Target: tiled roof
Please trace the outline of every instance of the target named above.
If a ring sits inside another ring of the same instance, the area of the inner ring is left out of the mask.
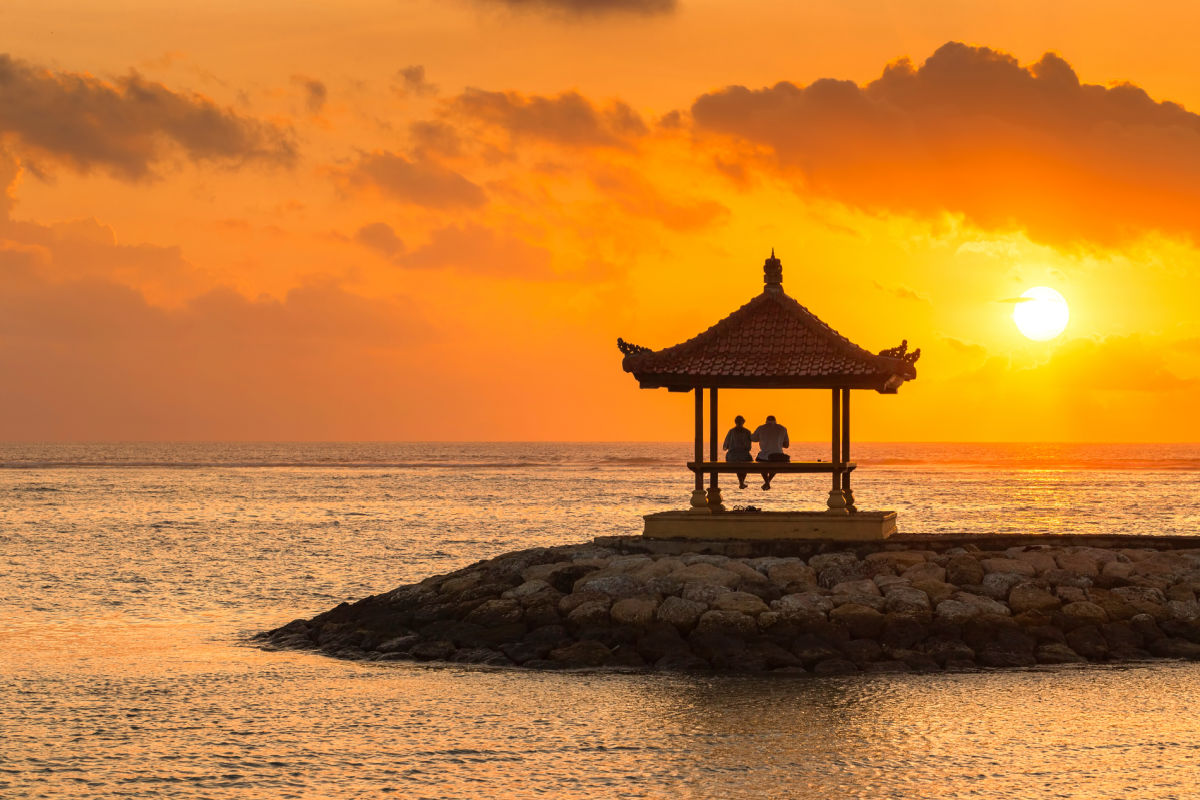
[[[861,388],[893,393],[903,381],[916,378],[914,363],[920,352],[907,353],[907,343],[877,356],[849,341],[781,290],[781,266],[773,253],[766,265],[767,284],[762,293],[702,333],[678,345],[655,351],[620,341],[624,370],[634,374],[643,388],[689,389],[698,386],[740,388]]]

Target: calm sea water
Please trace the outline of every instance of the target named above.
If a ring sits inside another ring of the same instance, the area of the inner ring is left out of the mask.
[[[690,488],[684,444],[199,444],[47,445],[0,444],[0,797],[548,797],[947,797],[1185,798],[1200,784],[1200,664],[1069,668],[957,675],[886,675],[827,679],[538,673],[470,668],[345,663],[308,653],[265,653],[241,643],[246,635],[328,607],[517,548],[577,542],[599,534],[637,533],[642,513],[685,506]],[[861,508],[897,508],[903,531],[1071,531],[1192,534],[1200,531],[1200,446],[889,445],[860,445],[855,489]],[[820,477],[785,477],[769,492],[732,490],[726,501],[775,508],[820,507],[827,487]],[[824,455],[816,443],[791,448],[797,456]]]

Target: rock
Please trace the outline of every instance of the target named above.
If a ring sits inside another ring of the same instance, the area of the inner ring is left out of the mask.
[[[1099,630],[1113,656],[1118,658],[1117,653],[1123,653],[1127,654],[1140,649],[1145,643],[1141,634],[1127,623],[1117,622],[1112,622],[1099,626]],[[1125,656],[1119,656],[1122,660]]]
[[[1062,643],[1048,643],[1038,645],[1035,651],[1035,658],[1039,664],[1052,664],[1085,663],[1086,659],[1079,655],[1067,645]]]
[[[1079,655],[1090,661],[1103,661],[1108,654],[1108,645],[1098,627],[1094,625],[1084,625],[1066,633],[1067,644]]]
[[[692,629],[706,609],[704,604],[673,596],[669,596],[660,604],[655,613],[657,620],[671,625],[681,632],[686,633]]]
[[[1131,618],[1128,622],[1131,628],[1137,632],[1143,639],[1144,642],[1152,642],[1163,637],[1163,633],[1159,627],[1155,619],[1151,615],[1143,614],[1139,614]]]
[[[1191,622],[1200,619],[1200,603],[1193,599],[1188,601],[1168,600],[1164,606],[1167,616],[1175,620],[1179,620]]]
[[[1031,578],[1036,576],[1036,569],[1030,562],[1007,558],[987,558],[980,561],[985,573],[1016,574]]]
[[[1126,586],[1111,590],[1112,594],[1121,598],[1136,610],[1135,613],[1146,613],[1158,619],[1165,619],[1170,614],[1165,607],[1167,601],[1162,591],[1156,588],[1139,586]]]
[[[1114,594],[1109,590],[1097,588],[1091,588],[1086,591],[1089,600],[1102,608],[1109,619],[1128,619],[1138,613],[1137,609],[1120,596]]]
[[[764,603],[762,599],[752,594],[738,591],[718,595],[711,603],[711,608],[716,610],[738,612],[749,615],[754,616],[768,610],[768,606]]]
[[[1093,581],[1089,576],[1066,570],[1060,569],[1052,569],[1043,573],[1041,577],[1043,581],[1050,585],[1058,587],[1073,587],[1083,589],[1087,588],[1093,585]]]
[[[535,627],[560,623],[560,615],[558,609],[558,603],[550,596],[545,596],[544,600],[526,605],[524,611],[524,619],[529,626]]]
[[[1181,658],[1193,660],[1200,660],[1200,645],[1182,638],[1162,638],[1150,644],[1149,649],[1153,655],[1164,658]]]
[[[860,667],[870,662],[883,658],[883,649],[879,642],[872,639],[855,639],[841,645],[841,650],[844,656]]]
[[[1014,626],[1008,627],[1002,626],[989,629],[987,637],[981,637],[979,646],[975,647],[977,662],[985,666],[996,667],[1028,667],[1036,664],[1035,652],[1036,642],[1032,637]],[[1006,618],[995,618],[1005,622],[1012,623]],[[974,621],[978,624],[980,617]]]
[[[384,641],[374,648],[377,652],[386,653],[406,653],[412,649],[417,643],[421,641],[421,637],[414,634],[408,634],[391,638]]]
[[[519,602],[512,599],[495,598],[485,601],[464,617],[465,622],[486,626],[507,624],[521,621],[523,610]]]
[[[551,648],[549,646],[532,644],[523,641],[500,644],[500,650],[514,663],[520,665],[535,659],[545,658]]]
[[[691,564],[675,571],[668,576],[684,585],[693,582],[723,586],[730,589],[735,586],[742,580],[742,576],[735,572],[707,563],[700,562]]]
[[[816,663],[812,669],[815,674],[827,675],[852,674],[859,671],[857,666],[852,662],[843,658],[831,658]]]
[[[818,572],[818,585],[825,588],[830,589],[837,584],[864,577],[863,563],[857,562],[846,566],[834,565]]]
[[[1133,564],[1129,562],[1112,561],[1104,564],[1101,570],[1101,576],[1112,579],[1129,580],[1133,574]]]
[[[768,579],[756,569],[741,561],[732,559],[720,567],[738,575],[741,579],[740,584],[756,584],[767,583]]]
[[[830,597],[832,604],[836,608],[846,604],[853,603],[867,606],[881,612],[885,610],[886,600],[880,595],[866,595],[856,594],[852,595],[840,594],[835,594]]]
[[[912,588],[922,591],[928,596],[932,605],[935,606],[942,601],[951,597],[957,591],[957,587],[942,581],[928,580],[922,580],[912,584]]]
[[[665,625],[659,625],[649,630],[636,640],[637,651],[647,661],[653,663],[668,655],[692,655],[688,644],[673,626]]]
[[[947,573],[945,568],[934,563],[930,562],[923,562],[909,568],[900,575],[913,583],[920,581],[934,581],[945,582]]]
[[[885,551],[868,554],[864,560],[868,563],[878,562],[887,563],[898,575],[910,568],[926,561],[925,554],[917,551],[902,551]]]
[[[880,590],[874,581],[870,579],[859,579],[855,580],[842,582],[832,587],[832,593],[835,595],[841,594],[852,595],[868,595],[881,596]]]
[[[879,574],[874,576],[872,579],[881,593],[886,592],[889,587],[896,586],[908,586],[913,584],[911,580],[894,575]]]
[[[1021,583],[1012,587],[1008,597],[1008,604],[1013,614],[1020,614],[1031,611],[1044,613],[1056,610],[1061,607],[1061,600],[1046,590],[1032,583]]]
[[[572,591],[575,582],[590,572],[596,571],[596,567],[568,561],[546,564],[533,565],[523,570],[521,576],[525,581],[538,580],[544,580],[558,591],[568,593]]]
[[[500,596],[504,599],[520,599],[546,592],[557,592],[547,581],[540,579],[535,579],[527,581],[512,589],[506,591]]]
[[[609,611],[612,621],[617,624],[644,627],[654,620],[658,603],[653,597],[636,597],[632,598],[624,598],[615,602]]]
[[[561,614],[568,615],[572,613],[577,607],[585,603],[592,602],[597,602],[602,604],[607,608],[611,603],[611,598],[604,594],[599,592],[592,592],[588,591],[569,594],[564,596],[558,603],[558,609]]]
[[[574,593],[587,592],[598,592],[613,598],[622,598],[636,596],[645,593],[646,589],[643,583],[626,574],[614,574],[600,575],[594,574],[585,576],[576,582],[574,588]]]
[[[552,650],[549,655],[550,660],[569,667],[596,667],[606,665],[612,658],[612,651],[602,643],[592,640],[583,640]]]
[[[951,639],[934,639],[926,642],[923,648],[924,652],[936,661],[939,665],[946,666],[948,662],[954,661],[974,663],[975,653],[973,649],[963,642]]]
[[[441,583],[439,590],[442,594],[458,595],[465,591],[474,587],[481,582],[484,576],[483,570],[478,570],[462,575],[448,578]]]
[[[707,661],[689,652],[676,655],[667,655],[654,663],[654,668],[661,671],[684,672],[694,672],[708,670],[709,666]]]
[[[1027,562],[1033,565],[1037,574],[1041,574],[1048,570],[1057,568],[1057,564],[1053,555],[1046,550],[1027,550],[1020,548],[1010,548],[1006,554],[1011,558]]]
[[[985,575],[982,585],[988,597],[1001,601],[1007,600],[1011,591],[1015,586],[1029,582],[1029,577],[1022,574],[1007,572],[994,572]]]
[[[692,581],[685,584],[682,594],[682,598],[695,602],[701,603],[708,607],[719,595],[733,591],[724,585]]]
[[[1108,616],[1102,607],[1090,601],[1083,601],[1065,604],[1060,612],[1078,625],[1098,625],[1108,621]]]
[[[1089,600],[1086,590],[1081,588],[1060,585],[1055,590],[1055,595],[1060,598],[1063,603],[1068,603]]]
[[[729,671],[740,670],[750,665],[746,656],[746,645],[742,639],[719,630],[702,630],[700,625],[688,638],[693,653],[703,659],[714,668]],[[707,612],[720,614],[729,612]]]
[[[423,661],[446,660],[456,649],[453,643],[447,640],[431,640],[421,642],[412,647],[410,654],[414,659]]]
[[[924,639],[928,633],[928,611],[923,621],[908,614],[887,613],[884,628],[879,637],[880,644],[891,650],[911,648]]]
[[[984,568],[974,557],[964,554],[952,556],[945,566],[946,574],[946,582],[960,586],[966,584],[980,584],[985,574]]]
[[[768,641],[756,641],[748,646],[748,651],[753,661],[762,661],[767,669],[775,670],[781,668],[794,667],[802,667],[801,661],[795,656],[774,642]]]
[[[1179,583],[1171,586],[1165,590],[1164,594],[1167,599],[1183,602],[1192,602],[1197,600],[1195,591],[1191,583]]]
[[[966,603],[978,609],[980,613],[1002,616],[1010,615],[1010,609],[1006,605],[995,600],[987,597],[966,592],[958,592],[951,599]]]
[[[758,631],[757,624],[753,617],[743,613],[731,611],[710,610],[701,615],[696,626],[696,631],[704,633],[714,632],[737,636],[743,638],[748,638],[756,635]]]
[[[817,575],[815,569],[797,560],[789,563],[778,564],[767,569],[767,575],[770,581],[782,587],[797,583],[806,583],[815,587],[817,583]]]
[[[833,604],[830,598],[815,592],[800,593],[785,595],[773,604],[784,617],[794,619],[799,618],[803,619],[815,617],[821,619],[827,618],[827,614],[833,609]]]
[[[969,620],[981,613],[979,608],[971,604],[952,599],[947,599],[937,604],[935,611],[935,618],[942,622],[952,624],[960,624]]]
[[[716,566],[721,566],[730,560],[729,556],[718,554],[690,553],[686,553],[679,556],[679,560],[685,565],[690,566],[694,564],[706,564]]]
[[[837,623],[844,627],[853,637],[862,638],[877,636],[881,632],[886,618],[881,612],[864,605],[853,603],[848,603],[832,610],[829,615],[830,621]]]
[[[1099,575],[1099,567],[1097,561],[1088,554],[1076,551],[1062,553],[1057,556],[1056,560],[1060,569],[1078,575],[1094,578]]]
[[[593,600],[582,603],[567,615],[568,622],[576,629],[591,626],[601,626],[609,624],[610,619],[608,602]]]
[[[854,553],[842,551],[837,552],[818,554],[813,556],[808,560],[809,566],[818,573],[832,567],[849,567],[857,565],[860,561]]]
[[[885,610],[891,614],[900,614],[926,620],[930,618],[932,611],[930,600],[926,594],[918,589],[910,587],[894,587],[887,594],[885,600]]]

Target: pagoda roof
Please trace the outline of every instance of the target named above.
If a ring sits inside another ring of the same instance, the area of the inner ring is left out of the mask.
[[[907,339],[898,347],[874,354],[847,339],[782,290],[782,264],[773,254],[764,264],[765,286],[761,293],[702,333],[682,343],[656,351],[617,339],[624,356],[622,368],[636,377],[641,387],[686,391],[699,387],[740,388],[834,388],[873,389],[882,393],[895,393],[903,381],[916,379],[915,363],[921,351],[907,352]]]

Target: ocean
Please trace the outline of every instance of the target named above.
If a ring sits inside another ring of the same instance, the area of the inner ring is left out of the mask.
[[[363,798],[551,797],[1185,798],[1200,784],[1200,664],[1092,666],[944,675],[875,675],[831,678],[526,672],[472,667],[342,662],[312,653],[266,652],[245,643],[249,634],[514,549],[581,542],[597,535],[638,533],[643,513],[686,507],[691,487],[688,443],[377,443],[238,444],[0,444],[0,797]],[[1200,531],[1200,445],[906,444],[856,444],[855,494],[860,508],[898,510],[900,530],[912,532],[1075,532],[1190,535]],[[823,507],[827,477],[779,476],[769,492],[727,484],[726,503],[775,509]],[[794,458],[824,457],[824,444],[794,444]]]

